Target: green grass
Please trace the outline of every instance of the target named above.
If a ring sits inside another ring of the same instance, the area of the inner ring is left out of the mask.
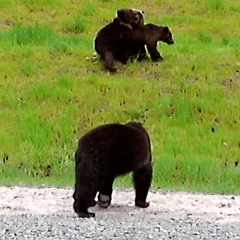
[[[240,8],[236,0],[206,0],[195,2],[188,0],[172,1],[139,1],[137,7],[135,1],[122,1],[120,6],[118,1],[108,1],[104,0],[95,2],[85,1],[70,2],[57,0],[27,0],[9,1],[1,0],[0,5],[1,20],[0,25],[0,55],[0,184],[52,184],[61,186],[74,185],[74,163],[73,158],[79,137],[91,128],[105,123],[135,120],[143,122],[150,134],[153,148],[154,171],[153,188],[160,188],[230,193],[239,193],[240,185],[240,139],[239,135],[240,111],[240,48],[238,23]],[[164,62],[154,63],[149,60],[123,65],[116,63],[119,71],[116,75],[105,72],[102,64],[94,54],[93,42],[97,31],[113,18],[117,9],[134,6],[144,10],[146,14],[146,21],[169,26],[173,33],[175,44],[171,46],[161,43],[157,46],[164,57]],[[116,186],[130,186],[131,175],[117,179]]]

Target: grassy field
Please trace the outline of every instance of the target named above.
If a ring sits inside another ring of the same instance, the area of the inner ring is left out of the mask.
[[[121,1],[111,0],[86,1],[74,0],[70,1],[56,0],[0,0],[0,90],[0,184],[54,184],[62,186],[68,185],[72,186],[74,182],[74,164],[73,157],[78,138],[91,128],[101,124],[113,122],[124,122],[135,120],[142,122],[149,132],[153,147],[154,171],[153,188],[161,188],[233,193],[240,193],[240,46],[239,23],[240,6],[238,0],[204,0],[200,1],[180,0],[158,0],[140,1],[125,0]],[[117,63],[118,73],[110,74],[104,70],[102,64],[94,53],[93,43],[96,32],[114,18],[116,10],[125,7],[144,9],[146,21],[169,27],[174,35],[175,44],[170,46],[160,43],[158,47],[164,57],[164,62],[154,63],[149,60],[122,65]],[[130,186],[130,175],[117,180],[117,185]]]

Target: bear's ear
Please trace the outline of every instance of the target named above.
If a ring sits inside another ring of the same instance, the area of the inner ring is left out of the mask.
[[[117,11],[117,16],[121,19],[125,19],[125,11],[122,9]]]
[[[166,26],[163,28],[164,32],[164,33],[168,33],[169,32],[169,28]]]

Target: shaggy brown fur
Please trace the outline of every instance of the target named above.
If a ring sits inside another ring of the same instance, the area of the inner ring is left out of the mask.
[[[81,217],[94,217],[96,214],[88,212],[88,207],[95,206],[95,197],[98,191],[99,193],[98,198],[100,207],[107,207],[111,204],[112,187],[115,177],[131,172],[133,172],[133,179],[136,193],[135,200],[135,205],[144,208],[148,207],[149,203],[146,200],[149,188],[150,188],[152,177],[151,150],[150,141],[148,133],[140,123],[131,122],[126,124],[111,124],[103,125],[93,129],[87,133],[79,140],[79,144],[75,154],[75,191],[73,196],[74,200],[74,211]]]

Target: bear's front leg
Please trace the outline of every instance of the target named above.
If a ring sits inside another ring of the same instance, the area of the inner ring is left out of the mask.
[[[146,208],[150,205],[149,202],[146,202],[147,195],[151,184],[152,178],[152,167],[150,162],[146,167],[140,169],[134,172],[133,178],[134,182],[136,195],[135,198],[135,205],[142,208]]]
[[[163,59],[163,58],[159,52],[158,53],[157,47],[157,43],[152,45],[147,45],[147,49],[149,53],[152,60],[153,61],[162,61]]]

